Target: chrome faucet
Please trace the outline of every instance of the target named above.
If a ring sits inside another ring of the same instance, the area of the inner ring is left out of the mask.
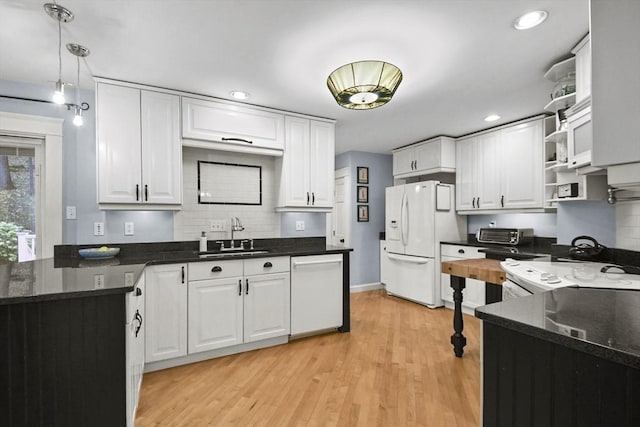
[[[235,248],[234,237],[234,232],[239,231],[243,231],[244,229],[238,217],[232,217],[231,220],[231,240],[230,245],[231,243],[231,248]],[[242,248],[242,242],[240,247]]]

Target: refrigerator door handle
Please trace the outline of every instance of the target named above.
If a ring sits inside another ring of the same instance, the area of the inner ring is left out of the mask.
[[[433,258],[428,258],[408,256],[402,256],[387,252],[387,256],[389,259],[410,263],[421,264],[425,264],[431,262],[429,261],[433,261]]]
[[[403,201],[401,217],[401,223],[402,229],[401,227],[403,245],[407,246],[408,242],[408,233],[409,213],[408,198],[404,192],[403,195]]]

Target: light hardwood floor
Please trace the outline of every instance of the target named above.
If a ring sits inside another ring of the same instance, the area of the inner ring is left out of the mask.
[[[288,344],[145,374],[136,421],[136,426],[247,426],[252,425],[275,426],[408,426],[413,425],[457,427],[478,426],[480,417],[480,367],[479,320],[469,316],[464,317],[467,342],[463,359],[455,357],[449,340],[452,333],[452,311],[442,308],[433,310],[398,298],[387,296],[384,290],[351,294],[351,333],[332,333],[296,340]]]

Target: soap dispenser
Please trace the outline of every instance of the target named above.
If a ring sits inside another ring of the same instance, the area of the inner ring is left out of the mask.
[[[202,231],[201,236],[199,239],[199,251],[202,252],[206,252],[207,250],[207,237],[205,231]]]

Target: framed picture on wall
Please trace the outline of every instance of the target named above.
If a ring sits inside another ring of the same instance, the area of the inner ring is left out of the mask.
[[[366,186],[357,186],[357,203],[368,203],[368,187]]]
[[[357,183],[360,184],[368,184],[369,182],[369,174],[368,167],[357,167]]]
[[[357,221],[360,222],[369,222],[369,206],[367,205],[358,205],[358,217]]]

